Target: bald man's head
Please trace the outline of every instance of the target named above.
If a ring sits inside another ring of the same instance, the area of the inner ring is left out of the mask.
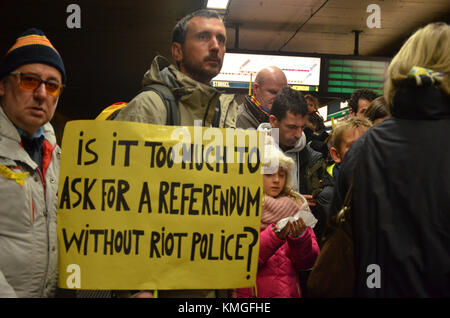
[[[253,87],[253,94],[256,99],[260,102],[261,106],[269,110],[271,109],[273,101],[277,93],[285,86],[287,86],[287,80],[285,75],[282,70],[275,66],[271,66],[263,69],[259,71],[255,79]]]

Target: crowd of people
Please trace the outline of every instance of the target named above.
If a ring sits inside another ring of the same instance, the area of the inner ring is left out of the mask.
[[[450,132],[450,54],[450,26],[444,23],[432,23],[416,31],[404,44],[389,66],[383,96],[366,89],[356,90],[349,99],[350,115],[329,132],[318,112],[319,98],[289,88],[285,74],[277,66],[267,66],[257,74],[251,95],[240,106],[231,95],[223,94],[209,84],[221,70],[226,48],[226,29],[219,15],[213,11],[200,10],[186,16],[177,23],[173,31],[171,50],[175,65],[163,56],[157,56],[143,78],[143,90],[114,115],[113,120],[138,122],[162,125],[175,124],[192,127],[197,119],[205,126],[239,129],[259,129],[270,139],[270,156],[277,157],[278,167],[263,166],[263,190],[265,195],[261,216],[260,250],[256,287],[231,291],[215,290],[158,290],[158,297],[284,297],[288,298],[309,297],[307,281],[320,252],[329,220],[335,217],[341,208],[349,187],[353,187],[351,209],[356,273],[353,295],[357,297],[450,297],[450,179],[450,149],[448,139]],[[61,152],[50,124],[68,76],[61,56],[41,30],[29,29],[18,37],[0,64],[0,246],[0,297],[57,297],[57,251],[56,226],[59,161]],[[367,269],[373,263],[381,268],[380,283],[375,289],[367,286]],[[154,297],[154,291],[122,291],[109,293],[119,297]],[[316,221],[313,226],[302,217],[281,226],[279,220],[296,215],[299,210]],[[165,98],[161,87],[169,88],[170,98]],[[175,110],[171,104],[170,99],[176,100]]]

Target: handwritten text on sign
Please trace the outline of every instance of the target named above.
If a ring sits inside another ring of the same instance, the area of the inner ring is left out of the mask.
[[[114,121],[75,121],[67,123],[63,138],[58,207],[58,234],[60,254],[60,286],[64,288],[99,289],[222,289],[254,286],[256,277],[260,216],[262,197],[262,181],[259,139],[256,131],[249,131],[200,127],[173,127]]]

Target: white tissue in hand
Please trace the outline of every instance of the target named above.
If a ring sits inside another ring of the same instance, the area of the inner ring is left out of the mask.
[[[314,228],[314,227],[318,221],[311,212],[303,210],[302,210],[297,213],[303,220],[306,226],[308,226],[312,228]]]
[[[297,221],[300,217],[302,218],[306,226],[312,227],[313,229],[317,222],[317,220],[311,212],[303,210],[299,210],[294,216],[284,218],[277,222],[276,227],[277,225],[277,227],[276,231],[279,232],[286,226],[288,222],[293,222]]]

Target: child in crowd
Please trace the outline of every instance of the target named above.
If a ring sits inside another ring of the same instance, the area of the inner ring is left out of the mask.
[[[322,191],[317,197],[317,204],[324,212],[328,220],[332,214],[330,210],[332,202],[335,183],[338,177],[340,165],[342,164],[345,155],[353,143],[365,133],[368,129],[372,127],[372,123],[365,117],[351,116],[339,123],[333,131],[328,142],[329,147],[329,151],[332,161],[327,167],[322,178]]]
[[[236,289],[236,297],[241,298],[257,297],[264,298],[300,298],[302,295],[296,271],[312,268],[319,253],[319,249],[313,229],[305,224],[309,220],[304,220],[300,217],[297,221],[289,222],[281,229],[276,225],[281,219],[294,216],[299,210],[308,211],[304,213],[312,219],[314,218],[309,209],[306,199],[292,189],[291,172],[294,166],[293,160],[282,153],[275,145],[268,152],[273,160],[264,160],[270,163],[264,166],[263,186],[265,195],[261,223],[260,245],[256,288]],[[275,166],[269,164],[276,162]]]

